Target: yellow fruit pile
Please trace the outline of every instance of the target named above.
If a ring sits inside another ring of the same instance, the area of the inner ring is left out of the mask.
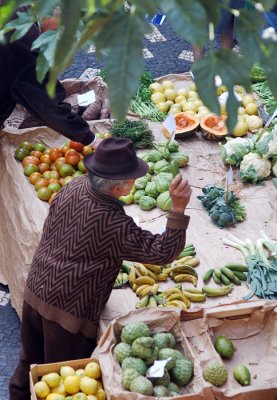
[[[101,370],[99,364],[93,361],[88,363],[84,369],[78,369],[76,370],[70,366],[61,366],[59,373],[51,372],[42,376],[40,381],[36,382],[34,386],[35,392],[38,399],[51,400],[106,400],[106,395],[101,383]]]

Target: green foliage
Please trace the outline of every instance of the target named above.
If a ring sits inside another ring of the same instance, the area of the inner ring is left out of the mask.
[[[277,99],[277,44],[272,37],[263,37],[260,32],[264,24],[263,14],[254,3],[261,3],[265,10],[270,10],[276,1],[272,0],[251,1],[252,6],[235,14],[236,35],[240,44],[241,56],[237,56],[227,49],[216,50],[213,45],[212,26],[216,26],[220,19],[220,6],[229,9],[229,2],[212,2],[208,0],[130,0],[127,7],[124,0],[38,0],[32,3],[30,13],[19,13],[16,20],[8,22],[16,7],[27,2],[11,0],[1,2],[0,11],[0,40],[4,38],[4,34],[13,29],[11,40],[16,40],[24,35],[34,21],[51,13],[54,7],[59,5],[62,10],[59,33],[55,36],[44,36],[40,49],[41,53],[37,60],[37,75],[40,82],[50,69],[50,80],[48,86],[49,94],[54,95],[56,79],[63,70],[71,64],[78,50],[92,41],[96,47],[97,54],[105,57],[110,101],[113,114],[119,121],[123,121],[131,100],[135,97],[138,90],[138,83],[144,68],[142,52],[144,35],[150,31],[150,26],[145,19],[145,14],[154,15],[158,7],[164,12],[175,31],[195,45],[202,46],[211,38],[212,48],[207,57],[194,63],[193,69],[199,94],[204,103],[214,112],[220,112],[214,81],[215,76],[219,75],[230,94],[227,102],[228,126],[230,130],[235,126],[237,115],[236,110],[238,105],[232,90],[234,85],[241,85],[248,89],[250,88],[250,70],[254,63],[258,63],[264,71],[273,96]],[[145,88],[139,87],[140,100],[133,104],[138,112],[147,113],[157,120],[162,120],[163,116],[155,113],[153,109],[146,109],[145,105],[149,98],[149,94]]]

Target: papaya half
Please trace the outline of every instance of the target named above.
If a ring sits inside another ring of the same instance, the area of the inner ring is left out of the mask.
[[[198,118],[188,114],[184,112],[182,112],[174,114],[174,116],[176,124],[176,132],[175,139],[185,138],[193,135],[196,131],[199,126],[199,120]],[[169,133],[167,129],[164,127],[162,129],[165,136],[169,138]]]
[[[215,114],[210,113],[203,117],[200,122],[200,125],[202,132],[203,137],[209,140],[219,140],[225,137],[228,133],[226,122],[227,116],[225,115],[218,116]]]

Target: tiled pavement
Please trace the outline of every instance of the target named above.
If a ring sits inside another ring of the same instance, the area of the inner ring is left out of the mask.
[[[153,32],[145,37],[144,44],[143,55],[145,59],[145,69],[153,73],[155,77],[173,73],[181,73],[190,70],[193,59],[190,44],[176,35],[166,20],[161,27],[153,26]],[[15,312],[11,306],[9,298],[8,288],[0,284],[0,400],[4,400],[8,399],[8,383],[15,367],[17,363],[20,348],[19,337],[19,331],[20,325],[19,320]],[[103,61],[97,59],[92,45],[86,53],[81,52],[77,55],[73,64],[62,74],[61,78],[81,77],[87,79],[96,74],[98,70],[104,66]]]

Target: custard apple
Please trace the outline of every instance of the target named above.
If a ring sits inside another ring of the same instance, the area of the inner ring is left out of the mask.
[[[165,368],[164,373],[165,374],[161,377],[159,378],[153,378],[153,382],[155,386],[158,385],[166,386],[167,387],[169,385],[170,381],[170,376],[167,370]]]
[[[155,345],[160,349],[165,348],[169,348],[174,347],[176,343],[175,338],[171,333],[163,332],[159,333],[156,333],[152,336],[154,340]]]
[[[131,368],[135,369],[140,375],[145,375],[146,371],[147,371],[147,367],[145,363],[142,359],[134,357],[126,357],[123,361],[121,365],[121,367],[122,369]]]
[[[157,385],[156,387],[155,385],[153,392],[153,396],[160,398],[161,397],[166,397],[168,393],[167,388],[165,386],[161,385]]]
[[[122,343],[117,344],[114,349],[114,355],[116,360],[121,364],[124,359],[124,358],[132,356],[131,355],[131,347],[129,344],[121,342]]]
[[[125,326],[122,330],[121,336],[121,340],[126,343],[131,344],[133,343],[135,339],[142,337],[146,337],[150,336],[150,332],[148,326],[144,323],[130,323]]]
[[[184,359],[185,357],[183,353],[178,350],[175,349],[175,351],[174,349],[176,357],[177,361],[179,359]]]
[[[177,385],[175,383],[171,382],[170,382],[168,386],[168,392],[170,396],[172,394],[170,393],[179,394],[179,389]]]
[[[144,359],[150,358],[154,349],[154,340],[150,337],[140,337],[133,341],[131,349],[132,355],[132,356]]]
[[[228,371],[226,367],[222,364],[217,362],[210,362],[210,363],[206,365],[203,372],[203,376],[205,380],[212,384],[216,386],[220,386],[224,384],[226,381],[228,377]]]
[[[155,360],[159,359],[158,358],[158,355],[159,351],[158,347],[154,347],[152,350],[152,352],[151,356],[146,358],[144,361],[145,361],[147,366],[149,366],[153,364]]]
[[[172,378],[176,384],[181,385],[185,385],[189,383],[193,375],[193,365],[191,361],[185,358],[181,359],[177,359],[175,365],[172,370],[171,373]]]
[[[151,396],[153,393],[153,386],[150,380],[142,376],[137,376],[139,377],[134,378],[131,383],[130,386],[130,391],[142,394]]]
[[[124,387],[125,388],[129,390],[130,389],[130,385],[133,379],[141,375],[134,369],[132,368],[127,368],[123,370],[122,371],[122,383]]]
[[[167,370],[171,370],[175,365],[177,359],[176,352],[174,349],[168,348],[164,348],[160,350],[159,353],[158,359],[160,360],[164,360],[170,358],[172,358],[167,362],[166,366]]]

